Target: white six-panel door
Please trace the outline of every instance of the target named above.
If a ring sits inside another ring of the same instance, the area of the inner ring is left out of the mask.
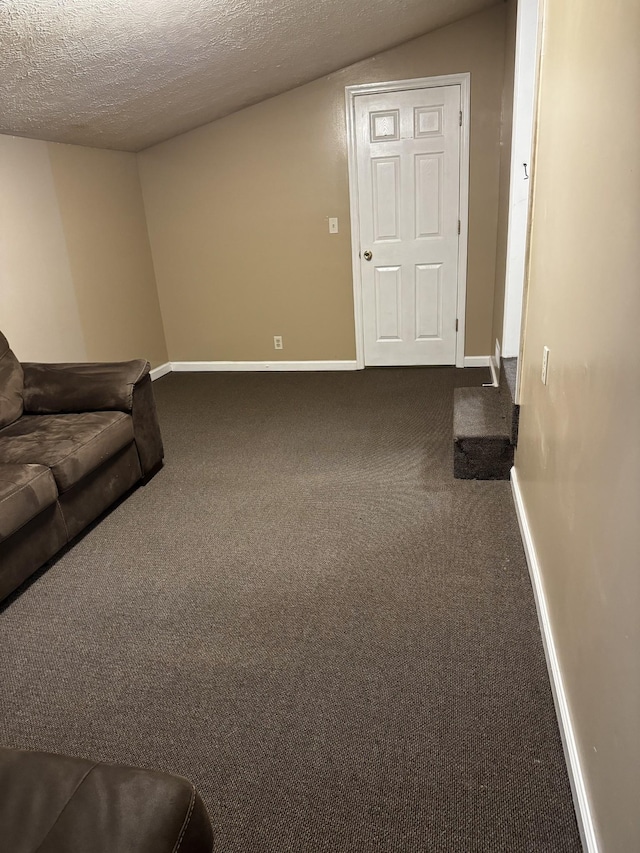
[[[456,363],[456,327],[460,186],[460,85],[359,96],[355,100],[355,122],[362,289],[364,360],[370,366],[449,364]]]

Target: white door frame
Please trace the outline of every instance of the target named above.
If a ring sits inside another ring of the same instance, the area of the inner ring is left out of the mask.
[[[470,73],[465,73],[387,82],[356,85],[345,87],[347,142],[350,206],[356,353],[356,369],[364,369],[364,340],[361,265],[359,241],[360,227],[358,200],[357,165],[355,119],[355,98],[362,95],[383,94],[400,91],[456,85],[460,85],[462,121],[460,145],[460,195],[459,199],[460,221],[460,238],[458,244],[457,330],[456,345],[456,367],[464,367],[465,319],[468,237],[469,165],[470,83]]]
[[[521,346],[523,309],[523,297],[526,284],[527,270],[526,258],[531,218],[531,189],[533,168],[536,102],[537,98],[541,36],[542,0],[519,0],[517,9],[511,153],[507,241],[506,253],[503,326],[501,342],[501,354],[503,358],[519,357]],[[516,386],[516,403],[519,398],[519,370]]]

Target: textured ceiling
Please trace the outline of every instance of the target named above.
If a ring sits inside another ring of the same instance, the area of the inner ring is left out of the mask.
[[[497,0],[0,0],[0,132],[50,140],[136,151],[341,68],[373,54],[494,4]]]

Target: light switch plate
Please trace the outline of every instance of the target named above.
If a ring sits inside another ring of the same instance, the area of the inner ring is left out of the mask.
[[[338,233],[338,218],[336,217],[332,217],[334,218],[329,218],[329,233],[334,234]]]

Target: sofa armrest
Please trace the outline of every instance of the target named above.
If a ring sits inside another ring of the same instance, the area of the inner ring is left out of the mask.
[[[50,414],[108,410],[116,410],[131,413],[133,406],[134,388],[148,376],[150,364],[142,359],[117,363],[56,364],[24,363],[24,409],[26,414]]]
[[[161,467],[164,454],[163,444],[159,426],[151,377],[148,373],[139,383],[134,386],[132,413],[135,440],[144,479],[147,480]]]
[[[213,830],[204,802],[191,783],[183,778],[162,772],[91,761],[84,759],[38,752],[30,752],[0,747],[0,834],[3,851],[63,851],[67,853],[105,852],[122,853],[211,853],[213,846]]]

